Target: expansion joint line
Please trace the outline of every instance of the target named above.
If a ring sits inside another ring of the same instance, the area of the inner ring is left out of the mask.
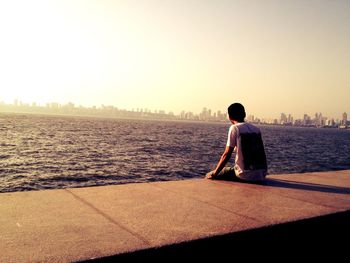
[[[109,221],[115,225],[126,231],[140,240],[145,244],[149,246],[151,246],[151,242],[142,236],[119,223],[110,216],[99,209],[97,208],[93,205],[68,189],[63,189],[70,194],[76,199],[89,207],[95,211]]]

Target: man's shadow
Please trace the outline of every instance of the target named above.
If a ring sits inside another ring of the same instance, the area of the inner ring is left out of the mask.
[[[294,189],[304,190],[311,191],[315,191],[327,193],[346,194],[350,194],[350,188],[346,187],[333,186],[331,185],[320,184],[305,182],[294,181],[279,179],[266,178],[265,181],[264,181],[259,184],[263,185],[276,187]]]
[[[267,177],[264,181],[258,182],[251,182],[245,181],[239,178],[232,174],[226,174],[215,179],[216,180],[231,181],[238,182],[248,184],[253,184],[269,186],[276,187],[292,189],[304,190],[311,191],[315,191],[327,193],[346,194],[350,194],[350,187],[343,187],[328,185],[320,184],[305,182],[293,181],[280,179],[270,178]]]

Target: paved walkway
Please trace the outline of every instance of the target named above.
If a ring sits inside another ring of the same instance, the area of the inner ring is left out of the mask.
[[[110,256],[135,251],[230,234],[241,233],[247,230],[288,223],[350,210],[350,170],[341,171],[270,176],[264,185],[250,184],[226,181],[218,181],[199,179],[176,181],[132,184],[98,187],[7,193],[0,194],[0,262],[70,262]]]

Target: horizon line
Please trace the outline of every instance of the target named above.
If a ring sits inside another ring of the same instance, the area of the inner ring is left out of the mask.
[[[118,106],[109,104],[92,105],[89,106],[80,104],[70,101],[62,103],[52,101],[43,103],[37,102],[24,102],[19,99],[14,99],[12,103],[0,100],[0,106],[30,107],[46,108],[51,109],[59,109],[59,107],[70,106],[77,109],[81,108],[86,109],[100,109],[111,108],[122,111],[134,112],[136,113],[141,112],[159,114],[175,115],[179,116],[182,114],[189,114],[200,115],[204,113],[205,115],[209,113],[209,116],[214,116],[210,114],[222,114],[226,115],[228,111],[216,110],[212,110],[207,106],[202,106],[202,111],[198,113],[188,110],[182,110],[176,115],[174,110],[168,110],[168,111],[161,109],[150,109],[147,107],[132,107],[131,109],[119,108]],[[294,118],[293,114],[291,113],[280,112],[280,118],[262,117],[258,117],[254,114],[248,114],[246,118],[250,118],[262,120],[280,120],[283,113],[288,119],[289,116],[295,120],[299,120],[303,118]],[[336,118],[332,117],[323,116],[322,112],[318,111],[314,115],[320,114],[322,118],[330,120],[340,120],[344,118],[344,114],[347,115],[347,111],[339,114],[341,117]],[[313,117],[308,113],[304,113],[302,117]]]

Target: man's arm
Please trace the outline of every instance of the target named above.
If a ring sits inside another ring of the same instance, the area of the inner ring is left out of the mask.
[[[216,177],[225,166],[229,160],[232,154],[234,148],[229,146],[226,146],[225,150],[220,159],[218,163],[214,172],[207,174],[206,177],[208,179],[212,179]]]

